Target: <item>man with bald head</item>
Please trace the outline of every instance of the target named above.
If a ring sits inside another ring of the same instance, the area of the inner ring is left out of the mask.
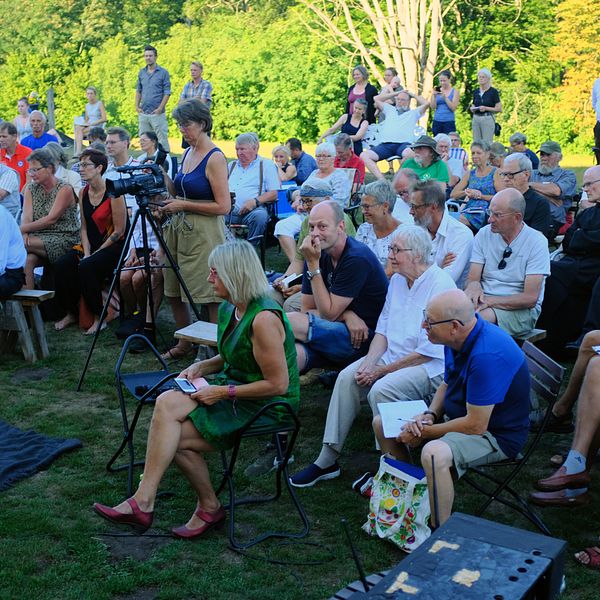
[[[523,196],[517,189],[509,188],[494,195],[490,202],[488,225],[482,228],[474,238],[470,269],[465,290],[467,297],[471,300],[476,311],[486,320],[497,324],[512,336],[520,336],[532,330],[540,314],[544,291],[544,280],[550,273],[550,264],[547,240],[540,232],[529,227],[523,220],[526,204]]]
[[[575,349],[579,347],[586,331],[600,328],[600,283],[598,283],[600,276],[600,166],[594,166],[584,171],[582,188],[587,192],[590,207],[578,214],[573,224],[566,232],[562,246],[564,256],[558,261],[552,261],[551,276],[547,279],[548,292],[544,300],[540,323],[548,332],[547,338],[544,342],[544,350],[558,356],[566,342],[577,340],[571,346]]]
[[[304,372],[314,367],[333,365],[344,367],[367,353],[378,318],[383,307],[387,291],[388,279],[377,257],[367,246],[346,234],[343,208],[335,201],[324,201],[313,207],[308,217],[309,232],[299,248],[304,258],[301,307],[303,312],[287,314],[297,341],[296,347],[299,371]]]
[[[36,110],[31,112],[29,119],[32,130],[32,134],[21,139],[20,143],[24,146],[34,150],[44,147],[48,142],[60,142],[55,136],[48,133],[45,130],[47,119],[43,112]]]
[[[454,498],[454,479],[463,475],[468,467],[516,457],[526,442],[529,429],[529,374],[525,356],[515,343],[505,332],[482,319],[475,311],[470,298],[461,290],[450,290],[442,293],[430,300],[424,315],[423,326],[431,343],[444,345],[445,368],[444,381],[438,389],[427,411],[414,417],[414,423],[407,423],[397,439],[384,439],[380,417],[374,417],[373,426],[383,452],[387,452],[398,458],[403,458],[407,452],[405,446],[417,447],[426,442],[420,458],[427,475],[431,507],[435,505],[432,486],[434,465],[439,522],[435,522],[436,515],[432,515],[432,525],[439,526],[450,517]]]

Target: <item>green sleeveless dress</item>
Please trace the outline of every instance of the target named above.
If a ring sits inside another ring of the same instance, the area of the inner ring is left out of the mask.
[[[214,385],[245,384],[261,380],[263,376],[253,354],[252,348],[251,326],[256,315],[263,310],[268,310],[277,314],[282,321],[285,331],[284,349],[289,377],[288,390],[284,395],[266,398],[237,399],[234,412],[233,404],[228,398],[209,406],[200,405],[188,415],[203,438],[216,448],[222,450],[233,446],[236,434],[255,414],[258,409],[271,402],[279,400],[287,401],[296,413],[299,405],[299,376],[297,366],[294,336],[290,325],[280,305],[268,297],[260,297],[250,302],[241,320],[225,335],[234,315],[234,305],[224,302],[219,306],[217,336],[219,353],[224,361],[224,368],[215,378]],[[278,423],[287,424],[286,414],[280,409],[262,417],[255,425],[269,427]]]

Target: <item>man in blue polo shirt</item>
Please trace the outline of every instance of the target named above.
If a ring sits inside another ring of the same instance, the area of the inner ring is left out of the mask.
[[[450,517],[454,496],[453,478],[462,476],[468,467],[516,457],[523,447],[529,431],[529,374],[525,356],[509,335],[497,326],[485,321],[474,312],[473,306],[466,294],[459,290],[451,290],[434,297],[427,306],[423,322],[429,341],[445,346],[445,368],[444,381],[438,389],[427,411],[414,417],[415,422],[406,425],[397,440],[386,440],[381,433],[380,421],[374,420],[374,427],[383,451],[394,454],[400,443],[415,447],[428,440],[422,451],[421,460],[427,476],[431,506],[434,506],[432,484],[434,463],[439,522],[431,521],[436,527],[442,524]]]
[[[366,245],[348,236],[345,231],[344,211],[336,201],[324,201],[313,207],[308,218],[309,232],[299,249],[305,258],[302,288],[302,312],[287,314],[297,341],[296,346],[299,371],[306,371],[312,368],[331,364],[344,367],[367,353],[380,314],[383,308],[387,291],[388,279],[377,257]]]

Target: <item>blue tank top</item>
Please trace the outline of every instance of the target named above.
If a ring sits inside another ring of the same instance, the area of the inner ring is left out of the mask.
[[[436,109],[434,115],[434,120],[438,122],[450,122],[455,121],[455,116],[454,112],[450,110],[444,98],[443,94],[436,95]],[[453,87],[448,97],[449,101],[453,99],[455,91]]]
[[[213,192],[209,181],[206,176],[206,167],[209,158],[215,151],[222,152],[220,149],[216,147],[209,151],[195,169],[189,173],[182,173],[183,165],[189,149],[185,153],[179,170],[174,179],[174,185],[177,196],[192,200],[204,200],[209,201],[214,200]]]

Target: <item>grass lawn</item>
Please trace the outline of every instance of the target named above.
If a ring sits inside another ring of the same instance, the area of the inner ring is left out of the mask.
[[[228,549],[225,532],[212,532],[198,543],[181,542],[168,537],[170,527],[184,523],[196,504],[189,489],[175,468],[169,470],[160,489],[174,491],[174,496],[158,500],[155,522],[150,532],[142,537],[118,536],[122,533],[96,516],[90,506],[96,500],[111,505],[123,500],[126,489],[125,474],[107,474],[104,466],[121,440],[121,422],[112,372],[121,345],[110,330],[102,333],[81,393],[74,391],[91,341],[73,329],[58,333],[47,325],[51,357],[31,367],[18,355],[3,356],[0,371],[0,418],[14,425],[53,436],[80,438],[84,447],[60,458],[48,469],[18,483],[0,495],[0,597],[4,599],[147,599],[218,598],[237,599],[280,598],[325,599],[357,577],[340,521],[345,516],[368,573],[395,566],[405,555],[390,544],[367,536],[360,529],[367,512],[367,501],[350,490],[351,482],[366,470],[376,466],[378,458],[373,446],[368,408],[364,410],[355,424],[341,460],[342,477],[299,492],[312,525],[306,541],[293,545],[268,543],[244,557]],[[546,509],[543,515],[554,534],[569,541],[566,599],[598,599],[598,575],[575,564],[570,555],[576,550],[596,543],[600,532],[598,503],[582,509]],[[301,418],[303,425],[291,471],[312,462],[318,452],[330,392],[318,384],[302,388]],[[263,528],[300,527],[287,501],[268,507],[239,510],[240,537]],[[548,457],[569,447],[570,436],[547,435],[540,453],[522,475],[519,486],[528,491],[533,480],[550,473]],[[501,506],[494,504],[485,517],[530,530],[529,523]],[[471,513],[480,501],[466,485],[458,483],[455,509]],[[243,490],[254,492],[267,489],[271,481],[269,475],[250,481],[242,475],[237,479]],[[244,446],[239,472],[260,453],[263,444],[256,441]],[[164,345],[170,338],[173,328],[169,312],[164,306],[159,319]],[[139,451],[143,453],[149,409],[143,415],[137,436]],[[153,368],[148,355],[131,356],[132,369]],[[270,248],[268,265],[281,268],[282,255]],[[293,564],[281,566],[264,562],[266,556]],[[213,457],[211,467],[216,482],[220,463]]]

